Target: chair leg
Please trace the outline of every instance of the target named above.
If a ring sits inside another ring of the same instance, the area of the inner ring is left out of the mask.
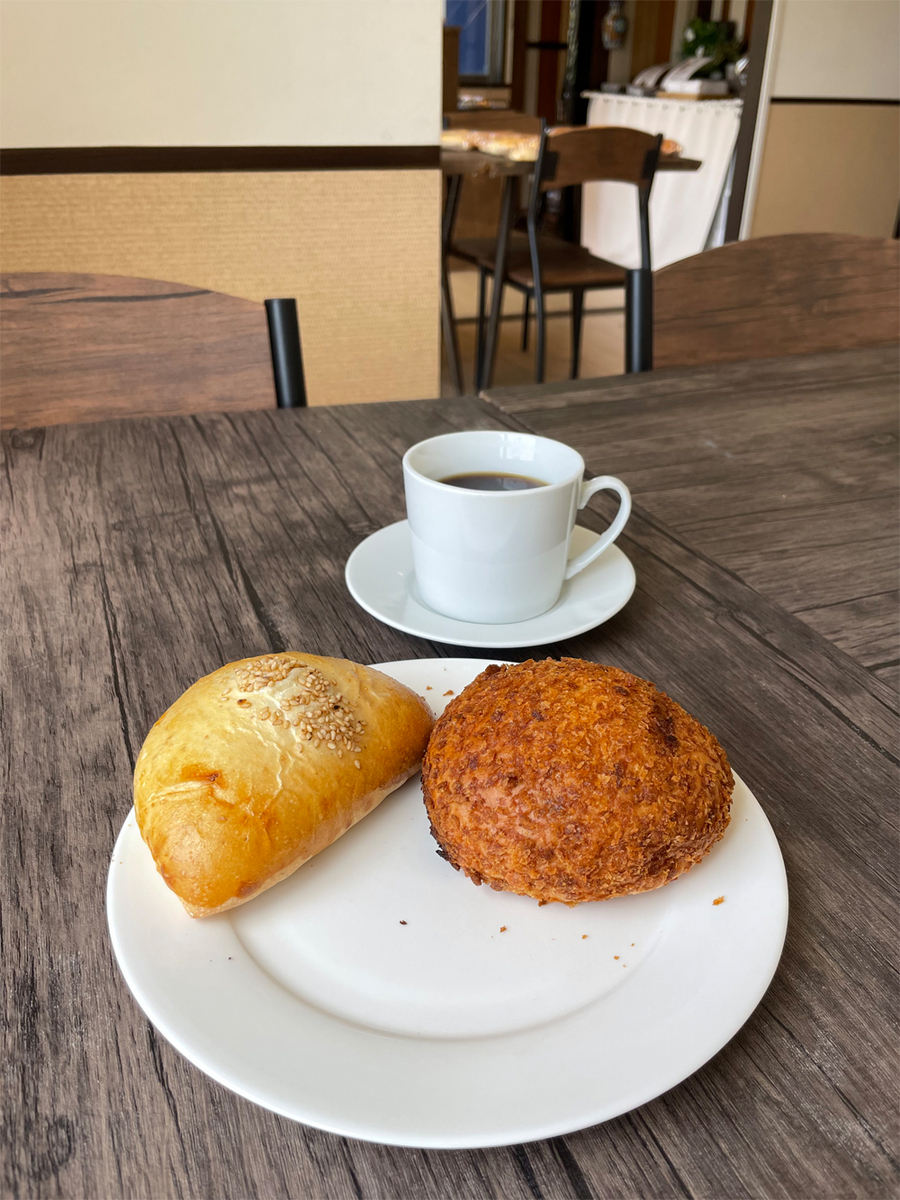
[[[653,370],[653,276],[649,269],[638,268],[626,270],[626,303],[625,326],[626,344],[625,373]]]
[[[496,246],[496,255],[492,274],[494,281],[490,314],[485,339],[485,354],[479,391],[491,387],[499,336],[507,254],[515,200],[520,178],[510,175],[505,178]]]
[[[486,304],[486,271],[483,267],[479,267],[478,311],[476,329],[476,342],[473,391],[477,394],[481,386],[481,379],[483,367],[486,316],[485,312]]]
[[[460,396],[464,394],[464,384],[457,330],[454,316],[451,292],[445,258],[442,264],[442,323],[445,349],[452,382],[456,395]]]
[[[535,302],[536,344],[535,373],[535,382],[544,383],[545,369],[546,327],[543,291],[538,282],[534,292]]]
[[[570,380],[578,379],[583,314],[584,289],[574,289],[572,295],[572,355],[570,373]]]
[[[521,342],[521,349],[524,353],[528,349],[529,335],[530,302],[531,298],[530,293],[526,291],[523,315],[522,333]]]

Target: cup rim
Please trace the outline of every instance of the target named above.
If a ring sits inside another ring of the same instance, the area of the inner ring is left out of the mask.
[[[416,443],[407,449],[402,458],[402,468],[417,480],[449,493],[502,501],[545,495],[548,491],[571,486],[573,482],[582,482],[586,468],[583,457],[577,450],[563,442],[526,431],[502,430],[461,430],[433,436]],[[511,434],[554,445],[571,453],[579,460],[580,467],[564,479],[551,483],[544,483],[541,487],[511,491],[495,491],[469,488],[461,489],[425,475],[411,465],[409,458],[412,453],[432,442],[472,433],[477,434],[502,435]]]

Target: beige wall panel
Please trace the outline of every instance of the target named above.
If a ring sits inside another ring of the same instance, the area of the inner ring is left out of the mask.
[[[0,265],[4,271],[60,271],[138,276],[180,282],[257,300],[287,295],[297,298],[310,403],[325,404],[432,397],[439,394],[440,231],[441,177],[437,170],[388,171],[258,172],[4,177],[0,183]]]
[[[0,7],[0,142],[5,148],[122,145],[371,145],[438,144],[440,131],[442,18],[441,0],[68,0],[2,0]]]
[[[773,104],[769,113],[751,236],[764,236],[789,232],[839,232],[885,237],[890,236],[897,211],[898,194],[897,183],[900,172],[900,107],[885,105],[845,105],[837,104]]]
[[[900,4],[895,0],[782,0],[773,89],[773,96],[900,99]]]

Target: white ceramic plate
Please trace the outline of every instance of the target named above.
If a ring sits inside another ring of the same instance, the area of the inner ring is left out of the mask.
[[[117,840],[109,874],[107,904],[113,946],[125,979],[154,1026],[191,1062],[225,1086],[267,1109],[332,1132],[376,1142],[430,1148],[487,1147],[559,1135],[612,1118],[657,1096],[694,1072],[733,1036],[760,1002],[778,964],[787,924],[787,887],[781,854],[767,818],[747,788],[738,780],[729,830],[703,862],[673,884],[644,895],[568,908],[476,887],[436,854],[416,777],[292,877],[242,907],[204,920],[191,920],[157,874],[130,813]],[[384,664],[380,668],[428,697],[438,711],[488,663],[469,659],[430,659]]]
[[[545,645],[578,635],[610,619],[628,602],[635,588],[635,570],[626,555],[614,544],[572,579],[564,583],[559,601],[551,610],[527,621],[496,625],[458,621],[431,610],[417,596],[408,522],[404,520],[379,530],[357,546],[348,559],[345,570],[347,587],[356,602],[377,619],[406,633],[452,645],[497,649]],[[599,535],[581,526],[575,526],[570,547],[570,559],[595,543]]]

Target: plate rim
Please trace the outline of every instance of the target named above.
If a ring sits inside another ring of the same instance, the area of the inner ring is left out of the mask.
[[[631,1112],[683,1083],[725,1048],[753,1015],[771,985],[783,953],[790,913],[789,892],[786,868],[778,839],[763,807],[743,780],[733,771],[736,783],[744,787],[759,813],[777,856],[781,919],[779,929],[775,930],[765,968],[759,974],[757,986],[746,996],[737,1020],[728,1036],[711,1050],[705,1048],[689,1070],[676,1066],[669,1077],[665,1076],[611,1113],[606,1104],[584,1112],[574,1124],[570,1116],[497,1135],[395,1136],[384,1130],[369,1133],[311,1114],[297,1115],[262,1095],[252,1084],[238,1084],[223,1071],[203,1060],[202,1052],[194,1050],[165,1016],[147,1011],[122,945],[114,914],[114,893],[117,879],[116,860],[121,842],[126,838],[141,839],[131,807],[117,835],[106,880],[105,901],[108,930],[117,965],[139,1009],[157,1032],[197,1070],[247,1101],[284,1118],[339,1136],[376,1144],[410,1148],[444,1150],[496,1148],[539,1141],[583,1130]],[[432,664],[436,666],[465,665],[466,670],[483,669],[486,664],[505,660],[431,656],[370,664],[376,669]],[[530,1034],[531,1029],[486,1037],[460,1040],[486,1042]],[[415,1038],[419,1043],[445,1039]],[[379,1037],[386,1036],[374,1029],[365,1031]],[[328,1016],[339,1023],[341,1018]]]
[[[434,614],[447,623],[449,636],[423,631],[383,613],[368,602],[354,585],[351,579],[352,564],[363,547],[372,540],[409,524],[405,518],[384,526],[363,538],[351,552],[346,561],[344,571],[345,585],[354,601],[366,612],[380,622],[401,632],[429,641],[455,646],[502,650],[554,644],[578,636],[605,623],[620,612],[631,601],[636,585],[636,572],[630,559],[617,543],[611,544],[604,553],[615,552],[625,561],[630,573],[629,588],[620,603],[603,617],[561,631],[548,638],[519,636],[485,639],[453,632],[454,626],[461,630],[480,623],[459,621],[439,614]],[[508,630],[527,625],[549,615],[545,613],[523,622],[497,624],[497,630]],[[576,526],[595,536],[600,537],[585,526]]]

